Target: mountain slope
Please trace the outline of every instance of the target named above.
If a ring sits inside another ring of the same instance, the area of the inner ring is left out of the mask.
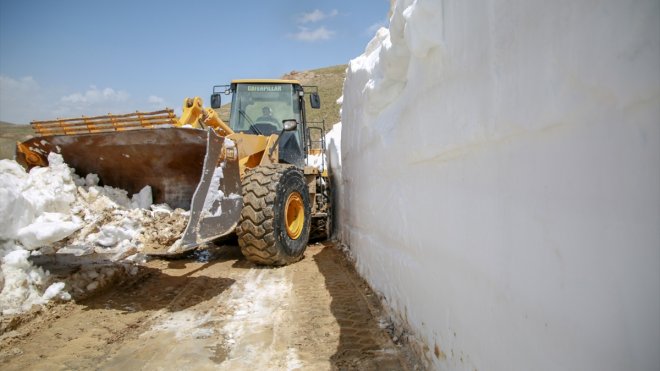
[[[306,109],[308,122],[319,122],[325,120],[325,126],[327,131],[336,123],[340,121],[340,116],[339,112],[340,106],[336,101],[342,94],[343,85],[346,72],[347,65],[339,65],[329,67],[306,71],[299,72],[293,71],[283,76],[284,79],[292,79],[300,81],[302,85],[313,85],[318,86],[319,94],[321,98],[321,108],[317,110],[310,108],[308,99]]]
[[[13,159],[15,150],[15,145],[17,141],[23,141],[32,137],[33,133],[32,128],[28,125],[17,125],[0,121],[0,159]]]

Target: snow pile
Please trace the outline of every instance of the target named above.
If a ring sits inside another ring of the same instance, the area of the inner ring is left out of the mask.
[[[106,186],[102,187],[92,185],[78,188],[78,196],[74,205],[74,211],[84,223],[84,227],[62,240],[41,251],[49,251],[50,247],[59,253],[71,253],[82,255],[93,253],[109,255],[111,260],[115,261],[129,257],[143,250],[146,245],[152,248],[160,248],[169,246],[178,239],[186,224],[188,213],[180,209],[172,210],[166,205],[151,205],[151,192],[148,185],[130,199],[126,196],[126,191]]]
[[[44,168],[36,168],[28,175],[20,165],[14,161],[6,160],[0,160],[0,171],[3,175],[0,180],[0,240],[18,240],[26,249],[31,249],[54,242],[67,236],[77,229],[81,227],[81,220],[71,216],[71,208],[76,196],[76,188],[70,171],[59,155],[54,154],[49,156],[51,166]]]
[[[660,124],[660,13],[657,0],[558,3],[537,1],[473,3],[457,1],[397,0],[388,29],[381,28],[362,54],[350,62],[343,92],[340,200],[341,237],[356,257],[359,270],[390,302],[428,346],[434,367],[452,369],[657,369],[660,355],[655,348],[660,341],[660,233]]]
[[[27,258],[31,255],[70,254],[78,256],[97,254],[103,254],[113,261],[138,261],[143,258],[140,252],[145,246],[169,246],[179,237],[185,225],[187,213],[182,210],[172,210],[166,205],[152,205],[151,189],[147,185],[138,193],[129,198],[126,191],[107,186],[98,186],[99,177],[91,173],[84,178],[78,177],[64,162],[60,155],[52,153],[48,155],[49,167],[35,167],[28,173],[14,161],[0,160],[0,244],[0,256],[2,260],[0,310],[4,314],[13,314],[28,310],[32,305],[44,303],[53,298],[70,299],[63,282],[52,283],[51,276],[40,268],[35,267]],[[71,278],[67,283],[67,289],[77,293],[91,291],[111,278],[118,269],[109,267],[90,267]]]
[[[1,264],[0,268],[0,285],[2,289],[0,293],[0,313],[4,315],[17,314],[28,310],[34,305],[43,304],[54,298],[69,300],[71,296],[64,290],[64,283],[58,282],[49,284],[49,275],[40,268],[34,266],[28,261],[29,251],[22,249],[10,242],[4,241],[0,247]]]
[[[19,313],[28,309],[35,304],[42,304],[53,298],[70,299],[69,294],[63,291],[64,285],[60,283],[50,283],[48,273],[32,265],[28,260],[31,250],[54,242],[65,237],[81,227],[81,219],[71,215],[71,205],[75,201],[76,187],[67,166],[63,162],[60,155],[50,155],[51,166],[47,168],[36,168],[29,175],[14,161],[0,160],[0,237],[0,254],[1,264],[0,281],[2,289],[0,293],[0,311],[3,315]]]
[[[324,169],[327,162],[325,154],[309,154],[307,157],[307,166],[316,167],[321,173]]]

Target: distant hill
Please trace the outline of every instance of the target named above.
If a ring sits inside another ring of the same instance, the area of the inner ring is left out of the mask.
[[[307,100],[307,105],[306,109],[308,121],[312,122],[325,120],[326,131],[330,129],[333,125],[341,120],[339,112],[340,106],[336,102],[338,98],[342,95],[343,86],[347,65],[338,65],[329,67],[306,71],[293,71],[283,76],[283,79],[291,79],[300,81],[302,85],[313,85],[318,86],[319,94],[321,98],[321,109],[315,110],[309,106],[309,100]]]
[[[14,159],[15,147],[17,141],[23,141],[34,136],[31,126],[27,125],[17,125],[0,121],[0,159]]]

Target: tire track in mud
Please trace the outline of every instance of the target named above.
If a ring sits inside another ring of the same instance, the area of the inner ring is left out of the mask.
[[[319,370],[342,369],[413,369],[407,351],[394,344],[380,325],[382,310],[377,299],[338,250],[318,244],[309,246],[304,259],[294,265],[278,268],[258,267],[243,259],[236,247],[211,250],[201,255],[202,261],[191,259],[174,261],[154,260],[142,267],[139,273],[95,296],[79,302],[56,305],[0,338],[0,369],[193,369],[197,370],[274,369],[310,369]]]
[[[129,277],[107,291],[75,303],[55,305],[23,326],[3,336],[0,342],[0,368],[7,369],[80,369],[97,368],[115,353],[120,352],[126,344],[137,339],[168,314],[183,312],[207,302],[232,285],[234,281],[217,274],[213,264],[152,261],[140,269],[136,276]],[[224,262],[228,267],[232,262]]]

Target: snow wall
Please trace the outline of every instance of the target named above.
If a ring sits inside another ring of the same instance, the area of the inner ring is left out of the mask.
[[[345,83],[342,110],[340,204],[338,236],[354,253],[359,271],[428,346],[427,354],[436,369],[497,370],[657,370],[660,366],[660,62],[660,2],[654,0],[530,1],[465,2],[448,0],[398,0],[387,29],[380,29],[363,54],[350,62]]]

